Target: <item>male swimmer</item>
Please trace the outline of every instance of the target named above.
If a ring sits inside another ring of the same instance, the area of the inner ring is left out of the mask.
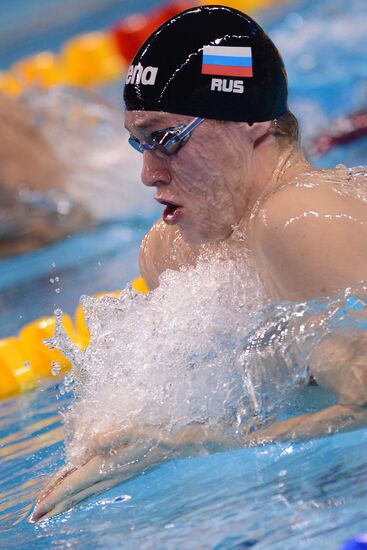
[[[274,44],[254,21],[239,11],[224,6],[204,6],[185,11],[167,22],[151,35],[136,55],[128,71],[124,95],[126,106],[125,122],[130,135],[130,143],[143,154],[142,182],[155,189],[155,199],[165,206],[162,219],[153,226],[143,241],[140,259],[141,272],[151,290],[159,286],[159,277],[164,271],[195,263],[200,247],[204,243],[213,250],[223,241],[235,250],[244,246],[251,254],[270,300],[304,300],[332,293],[367,278],[367,205],[355,190],[365,188],[365,177],[344,167],[328,170],[317,170],[308,163],[299,145],[297,121],[287,108],[287,77],[281,58]],[[317,383],[339,394],[338,404],[318,412],[280,421],[267,428],[232,442],[223,427],[210,431],[203,425],[190,426],[179,432],[156,435],[153,430],[126,433],[115,429],[94,438],[81,467],[66,466],[49,484],[37,502],[30,521],[38,521],[63,511],[92,494],[110,487],[168,458],[192,453],[196,443],[214,449],[270,441],[278,437],[309,437],[366,423],[367,369],[366,362],[367,336],[346,334],[326,337],[310,358],[310,371]],[[241,231],[241,239],[233,238],[234,231]]]

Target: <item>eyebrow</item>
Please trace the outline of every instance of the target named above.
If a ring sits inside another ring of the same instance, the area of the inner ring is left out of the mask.
[[[152,126],[161,120],[162,119],[158,116],[151,116],[146,119],[141,121],[134,124],[134,127],[138,129],[145,129],[151,126]],[[125,127],[129,132],[131,131],[125,123]],[[162,122],[162,125],[164,125],[164,122]]]
[[[156,116],[152,116],[140,122],[140,123],[138,122],[134,125],[138,128],[143,129],[153,125],[160,120],[160,118]]]

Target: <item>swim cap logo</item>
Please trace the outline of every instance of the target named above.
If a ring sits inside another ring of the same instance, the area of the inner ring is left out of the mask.
[[[237,80],[229,79],[227,82],[227,79],[213,78],[211,81],[211,90],[214,91],[227,92],[240,93],[244,93],[244,84],[242,80]]]
[[[158,67],[149,66],[145,68],[139,63],[138,65],[130,65],[127,75],[126,80],[126,84],[134,84],[153,85],[155,84],[158,71]]]

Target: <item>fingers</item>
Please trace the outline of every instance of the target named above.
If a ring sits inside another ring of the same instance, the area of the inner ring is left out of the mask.
[[[83,489],[77,493],[64,499],[63,501],[56,504],[52,509],[45,513],[34,521],[43,521],[71,509],[75,505],[89,497],[109,489],[118,484],[124,482],[145,470],[154,467],[158,461],[159,463],[158,456],[156,462],[150,459],[146,459],[138,463],[125,465],[117,474],[116,471],[114,477],[98,481],[92,486]]]
[[[72,508],[81,501],[93,495],[98,493],[109,489],[115,485],[117,479],[107,479],[99,482],[88,488],[84,489],[72,497],[67,498],[61,502],[57,504],[49,511],[45,513],[36,520],[36,522],[43,521],[50,518],[62,513]],[[122,478],[121,482],[125,480]]]
[[[29,521],[32,522],[37,522],[52,510],[60,503],[69,499],[74,495],[79,492],[87,486],[91,486],[96,480],[96,475],[102,475],[98,470],[101,461],[100,457],[95,457],[85,465],[77,469],[74,467],[66,467],[60,471],[47,487],[38,500]]]
[[[165,458],[157,442],[152,442],[151,438],[143,437],[134,445],[128,447],[123,446],[115,450],[113,454],[96,456],[79,468],[67,467],[58,473],[37,502],[34,510],[29,520],[31,522],[37,522],[55,515],[69,509],[75,504],[97,492],[113,486],[141,472],[146,468]]]
[[[88,452],[84,458],[85,462],[77,468],[71,465],[66,466],[49,482],[41,496],[38,500],[29,521],[36,522],[45,519],[68,509],[76,503],[93,494],[106,484],[110,486],[141,472],[146,468],[168,458],[190,454],[193,446],[208,439],[207,443],[223,446],[223,442],[218,440],[218,434],[209,432],[204,425],[198,425],[187,427],[173,435],[167,433],[158,435],[156,427],[148,427],[138,430],[126,430],[117,425],[111,428],[108,432],[94,436],[89,447]]]
[[[67,465],[57,472],[57,474],[50,480],[45,488],[36,502],[35,507],[28,521],[31,523],[37,521],[38,509],[39,505],[46,499],[55,488],[59,484],[70,474],[75,470],[75,467],[71,465]]]

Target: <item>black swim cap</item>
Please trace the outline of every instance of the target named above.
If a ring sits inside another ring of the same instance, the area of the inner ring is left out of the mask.
[[[248,16],[235,9],[219,5],[195,7],[185,11],[172,18],[159,27],[145,42],[134,57],[127,74],[124,95],[127,110],[143,110],[160,111],[220,120],[258,122],[275,119],[287,111],[287,78],[283,62],[275,46],[259,25]]]

